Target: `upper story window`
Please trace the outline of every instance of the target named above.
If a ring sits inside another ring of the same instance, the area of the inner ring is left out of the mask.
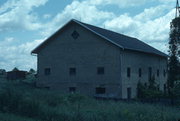
[[[129,66],[127,69],[127,77],[130,77],[131,75],[131,68]]]
[[[159,69],[157,69],[157,77],[159,77]]]
[[[49,68],[45,68],[44,71],[45,76],[46,75],[50,75],[51,73],[51,69]]]
[[[76,68],[72,67],[70,68],[69,69],[69,75],[72,75],[70,76],[75,75],[76,75]]]
[[[166,76],[166,72],[164,68],[163,73],[164,78]]]
[[[104,67],[97,67],[97,74],[99,75],[103,75],[104,73]]]
[[[73,38],[73,39],[77,39],[79,36],[79,34],[75,29],[71,35]]]
[[[152,67],[149,67],[148,70],[148,78],[149,80],[152,79]]]
[[[142,75],[142,70],[143,69],[139,68],[139,77],[143,76]]]

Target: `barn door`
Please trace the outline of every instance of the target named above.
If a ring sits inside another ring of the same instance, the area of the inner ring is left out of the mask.
[[[127,99],[131,99],[131,88],[129,88],[131,87],[127,88]]]

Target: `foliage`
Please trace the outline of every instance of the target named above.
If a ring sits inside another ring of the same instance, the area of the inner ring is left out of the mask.
[[[175,82],[175,85],[172,91],[175,98],[180,98],[180,80],[179,80]]]
[[[169,52],[168,67],[169,67],[168,70],[168,87],[170,92],[170,88],[173,88],[174,86],[174,81],[178,80],[180,72],[179,67],[180,69],[180,63],[178,57],[179,56],[180,58],[180,50],[177,48],[180,48],[180,17],[176,17],[178,18],[173,19],[171,23],[171,29],[169,43]]]
[[[77,94],[69,94],[63,95],[56,91],[53,91],[41,89],[37,89],[30,86],[24,85],[19,82],[13,84],[2,87],[0,87],[0,120],[3,121],[84,121],[82,120],[89,121],[145,121],[143,120],[150,121],[176,121],[179,117],[180,113],[177,108],[170,107],[166,107],[159,105],[154,105],[138,103],[132,103],[117,101],[119,102],[109,101],[98,101],[94,99],[84,96]]]
[[[148,85],[144,84],[143,84],[140,82],[138,82],[137,89],[137,97],[140,98],[148,99],[148,98],[152,99],[153,98],[159,98],[163,96],[163,92],[159,90],[159,86],[155,83],[155,79],[153,75],[152,78],[149,79],[149,81]]]
[[[31,68],[29,71],[30,74],[35,74],[37,72],[35,70]]]

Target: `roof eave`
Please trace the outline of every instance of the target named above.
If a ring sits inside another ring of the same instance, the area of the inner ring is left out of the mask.
[[[46,39],[45,40],[45,41],[44,41],[34,49],[31,51],[31,54],[38,54],[40,49],[41,49],[41,47],[47,43],[47,40],[48,41],[53,37],[67,25],[73,21],[74,23],[75,21],[76,20],[72,19],[69,21],[59,29],[55,32],[49,37]],[[77,22],[76,21],[76,23],[77,23]]]

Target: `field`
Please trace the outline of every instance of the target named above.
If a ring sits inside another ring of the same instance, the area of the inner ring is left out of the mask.
[[[1,81],[0,92],[0,121],[178,121],[180,118],[180,106],[173,107],[154,104],[144,104],[136,102],[110,101],[95,100],[95,99],[77,94],[61,94],[56,91],[51,91],[44,89],[38,89],[31,85],[25,84],[21,82],[13,82]]]

